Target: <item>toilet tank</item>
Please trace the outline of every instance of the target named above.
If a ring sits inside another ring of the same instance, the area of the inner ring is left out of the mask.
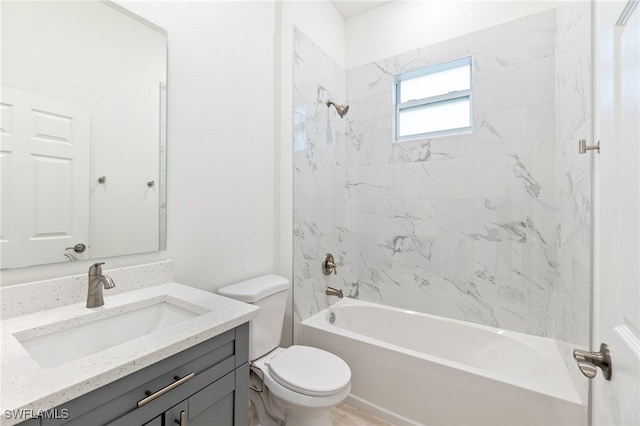
[[[275,275],[265,275],[217,289],[220,295],[255,305],[260,308],[258,316],[251,321],[249,327],[250,332],[249,351],[249,359],[254,361],[279,346],[281,336],[289,283],[286,278]]]

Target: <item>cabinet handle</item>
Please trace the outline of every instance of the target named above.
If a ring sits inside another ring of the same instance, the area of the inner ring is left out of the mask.
[[[182,410],[180,413],[180,418],[174,420],[176,424],[180,425],[181,426],[187,426],[187,422],[186,411]]]
[[[168,385],[154,393],[152,393],[148,390],[144,392],[147,396],[147,397],[137,402],[137,406],[140,407],[150,402],[180,385],[191,379],[196,375],[192,372],[181,378],[178,376],[173,376],[176,381]]]

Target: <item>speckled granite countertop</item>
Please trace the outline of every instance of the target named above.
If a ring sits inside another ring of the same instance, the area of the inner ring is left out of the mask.
[[[0,323],[2,337],[0,355],[1,386],[0,391],[0,425],[7,426],[18,423],[24,419],[7,418],[6,410],[31,410],[35,412],[50,409],[123,377],[242,324],[257,316],[257,307],[177,283],[166,283],[110,296],[105,291],[105,305],[99,308],[89,309],[79,303],[3,320]],[[165,301],[199,314],[195,317],[84,357],[50,368],[43,368],[32,358],[19,341],[47,333],[90,322],[102,318]]]

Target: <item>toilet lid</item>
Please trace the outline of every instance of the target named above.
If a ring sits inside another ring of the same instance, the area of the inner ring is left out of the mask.
[[[350,383],[351,373],[349,366],[340,358],[326,351],[317,348],[295,345],[282,352],[271,360],[269,364],[269,370],[274,380],[281,385],[296,392],[313,396],[319,396],[335,394],[345,388]]]

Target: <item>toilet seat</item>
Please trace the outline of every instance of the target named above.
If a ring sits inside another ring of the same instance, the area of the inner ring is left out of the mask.
[[[311,396],[329,396],[340,392],[350,386],[351,371],[347,364],[340,358],[333,354],[320,349],[306,346],[294,345],[279,353],[269,361],[269,372],[274,381],[286,388],[295,392]]]

